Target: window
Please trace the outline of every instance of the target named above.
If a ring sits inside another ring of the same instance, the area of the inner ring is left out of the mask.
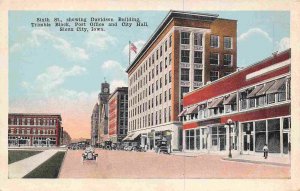
[[[166,86],[168,81],[167,74],[165,74],[165,75],[165,84]]]
[[[172,78],[171,71],[169,71],[169,83],[171,83]]]
[[[202,70],[200,69],[195,69],[194,72],[194,81],[202,82]]]
[[[189,50],[181,50],[181,62],[187,62],[188,64],[189,60]]]
[[[256,121],[255,124],[255,150],[256,152],[260,152],[263,151],[263,148],[266,143],[266,121],[264,120],[262,121]]]
[[[194,36],[194,45],[202,46],[202,34],[200,33],[195,33]]]
[[[171,64],[172,60],[172,53],[169,53],[169,66]]]
[[[213,65],[218,65],[219,63],[219,54],[217,53],[210,53],[210,64]]]
[[[165,57],[165,68],[167,68],[168,64],[167,63],[167,59],[169,58]]]
[[[162,44],[160,47],[160,58],[162,55]]]
[[[156,65],[156,75],[158,75],[159,70],[158,67],[160,66]]]
[[[186,146],[186,150],[194,150],[195,148],[195,144],[194,146],[195,142],[195,130],[193,129],[191,130],[187,130],[185,131],[186,133],[185,132],[186,136],[185,134]]]
[[[183,68],[181,70],[181,80],[185,81],[189,81],[189,69]]]
[[[160,62],[160,72],[162,72],[162,62]]]
[[[181,99],[182,99],[184,94],[189,92],[189,87],[181,87]]]
[[[169,100],[171,100],[171,89],[169,89]]]
[[[228,66],[232,65],[232,55],[230,54],[224,54],[224,64],[223,62],[224,66]]]
[[[169,47],[173,46],[172,45],[172,35],[170,35],[169,40]]]
[[[210,81],[214,81],[218,79],[219,77],[219,72],[217,71],[211,71],[210,74]]]
[[[213,35],[211,35],[210,38],[210,46],[216,48],[220,47],[219,46],[219,36]]]
[[[164,94],[164,102],[168,101],[167,100],[167,91],[165,91]]]
[[[162,88],[162,76],[160,79],[160,88]]]
[[[232,49],[232,37],[224,37],[224,48],[227,49]]]
[[[188,32],[181,32],[181,44],[189,44],[190,38],[190,33]]]
[[[165,42],[165,53],[167,50],[167,39]]]
[[[201,65],[202,61],[202,52],[200,51],[194,51],[194,63],[200,63]]]
[[[169,106],[169,121],[171,121],[171,106]]]
[[[159,56],[159,50],[157,48],[156,53],[156,60],[158,60]]]

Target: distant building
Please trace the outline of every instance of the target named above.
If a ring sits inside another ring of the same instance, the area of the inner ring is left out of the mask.
[[[9,146],[58,146],[61,144],[61,140],[63,136],[62,118],[60,114],[51,114],[29,113],[9,113],[8,118],[8,142]]]
[[[183,99],[184,109],[179,116],[183,122],[183,136],[184,150],[192,152],[203,151],[217,152],[228,151],[230,147],[233,152],[244,154],[251,154],[262,153],[264,145],[267,144],[271,154],[284,156],[289,153],[291,137],[291,50],[286,50],[263,60],[225,77],[186,94]],[[228,128],[228,120],[233,122],[232,127]]]
[[[63,145],[69,145],[71,142],[71,138],[67,131],[63,130],[62,142],[60,143]]]
[[[93,146],[97,144],[99,133],[98,135],[99,121],[99,107],[98,103],[96,103],[93,109],[93,111],[91,117],[91,143]]]
[[[178,119],[178,114],[183,110],[182,99],[184,94],[197,88],[201,87],[211,81],[214,81],[235,71],[236,71],[237,49],[237,21],[228,19],[220,18],[214,14],[205,14],[194,12],[175,11],[171,10],[167,15],[152,35],[131,64],[127,69],[129,84],[128,90],[129,100],[128,137],[131,139],[141,137],[141,143],[147,143],[150,148],[154,148],[157,140],[164,136],[167,138],[173,150],[182,150],[182,124]]]
[[[108,140],[108,99],[110,95],[110,85],[106,82],[105,82],[101,84],[101,91],[98,96],[99,110],[99,122],[98,135],[99,133],[98,139],[98,143]]]
[[[112,142],[116,143],[117,142],[121,142],[123,138],[127,135],[128,105],[128,87],[119,87],[113,92],[109,98],[109,121],[108,126],[109,124],[109,138]]]

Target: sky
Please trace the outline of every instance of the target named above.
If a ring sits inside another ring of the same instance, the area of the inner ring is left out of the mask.
[[[168,11],[91,11],[87,12],[61,11],[9,11],[9,112],[61,113],[63,126],[72,138],[90,138],[90,117],[94,106],[97,101],[97,96],[100,91],[100,85],[105,80],[111,84],[111,93],[116,87],[127,86],[127,75],[125,70],[128,66],[128,41],[133,42],[139,51],[166,15]],[[276,51],[281,51],[289,48],[290,28],[290,12],[274,11],[213,11],[202,11],[200,12],[218,14],[222,18],[234,19],[238,21],[237,42],[237,67],[245,67],[255,63],[269,56]],[[64,20],[70,17],[85,17],[89,19],[93,17],[104,17],[116,19],[120,17],[139,17],[141,21],[147,21],[148,27],[131,27],[121,26],[119,22],[117,27],[105,27],[105,31],[97,32],[63,32],[54,27],[31,27],[31,23],[35,22],[36,18],[48,18],[52,21],[55,17]],[[131,61],[137,55],[131,52]]]

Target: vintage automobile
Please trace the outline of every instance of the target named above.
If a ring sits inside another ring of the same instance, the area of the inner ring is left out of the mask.
[[[162,153],[169,154],[169,148],[166,140],[157,140],[156,144],[157,144],[156,152],[159,154]]]
[[[82,155],[82,162],[86,160],[95,160],[97,161],[98,154],[95,153],[94,148],[93,149],[90,145],[90,147],[87,147]]]
[[[105,141],[104,144],[104,149],[109,150],[113,149],[112,148],[112,141]]]

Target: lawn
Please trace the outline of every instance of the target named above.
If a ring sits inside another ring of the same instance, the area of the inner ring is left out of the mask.
[[[15,150],[11,150],[9,151],[8,152],[8,164],[10,164],[21,160],[32,156],[37,154],[43,151],[29,151]]]
[[[29,173],[25,176],[23,177],[26,178],[57,178],[65,153],[66,152],[57,152],[56,154]]]

